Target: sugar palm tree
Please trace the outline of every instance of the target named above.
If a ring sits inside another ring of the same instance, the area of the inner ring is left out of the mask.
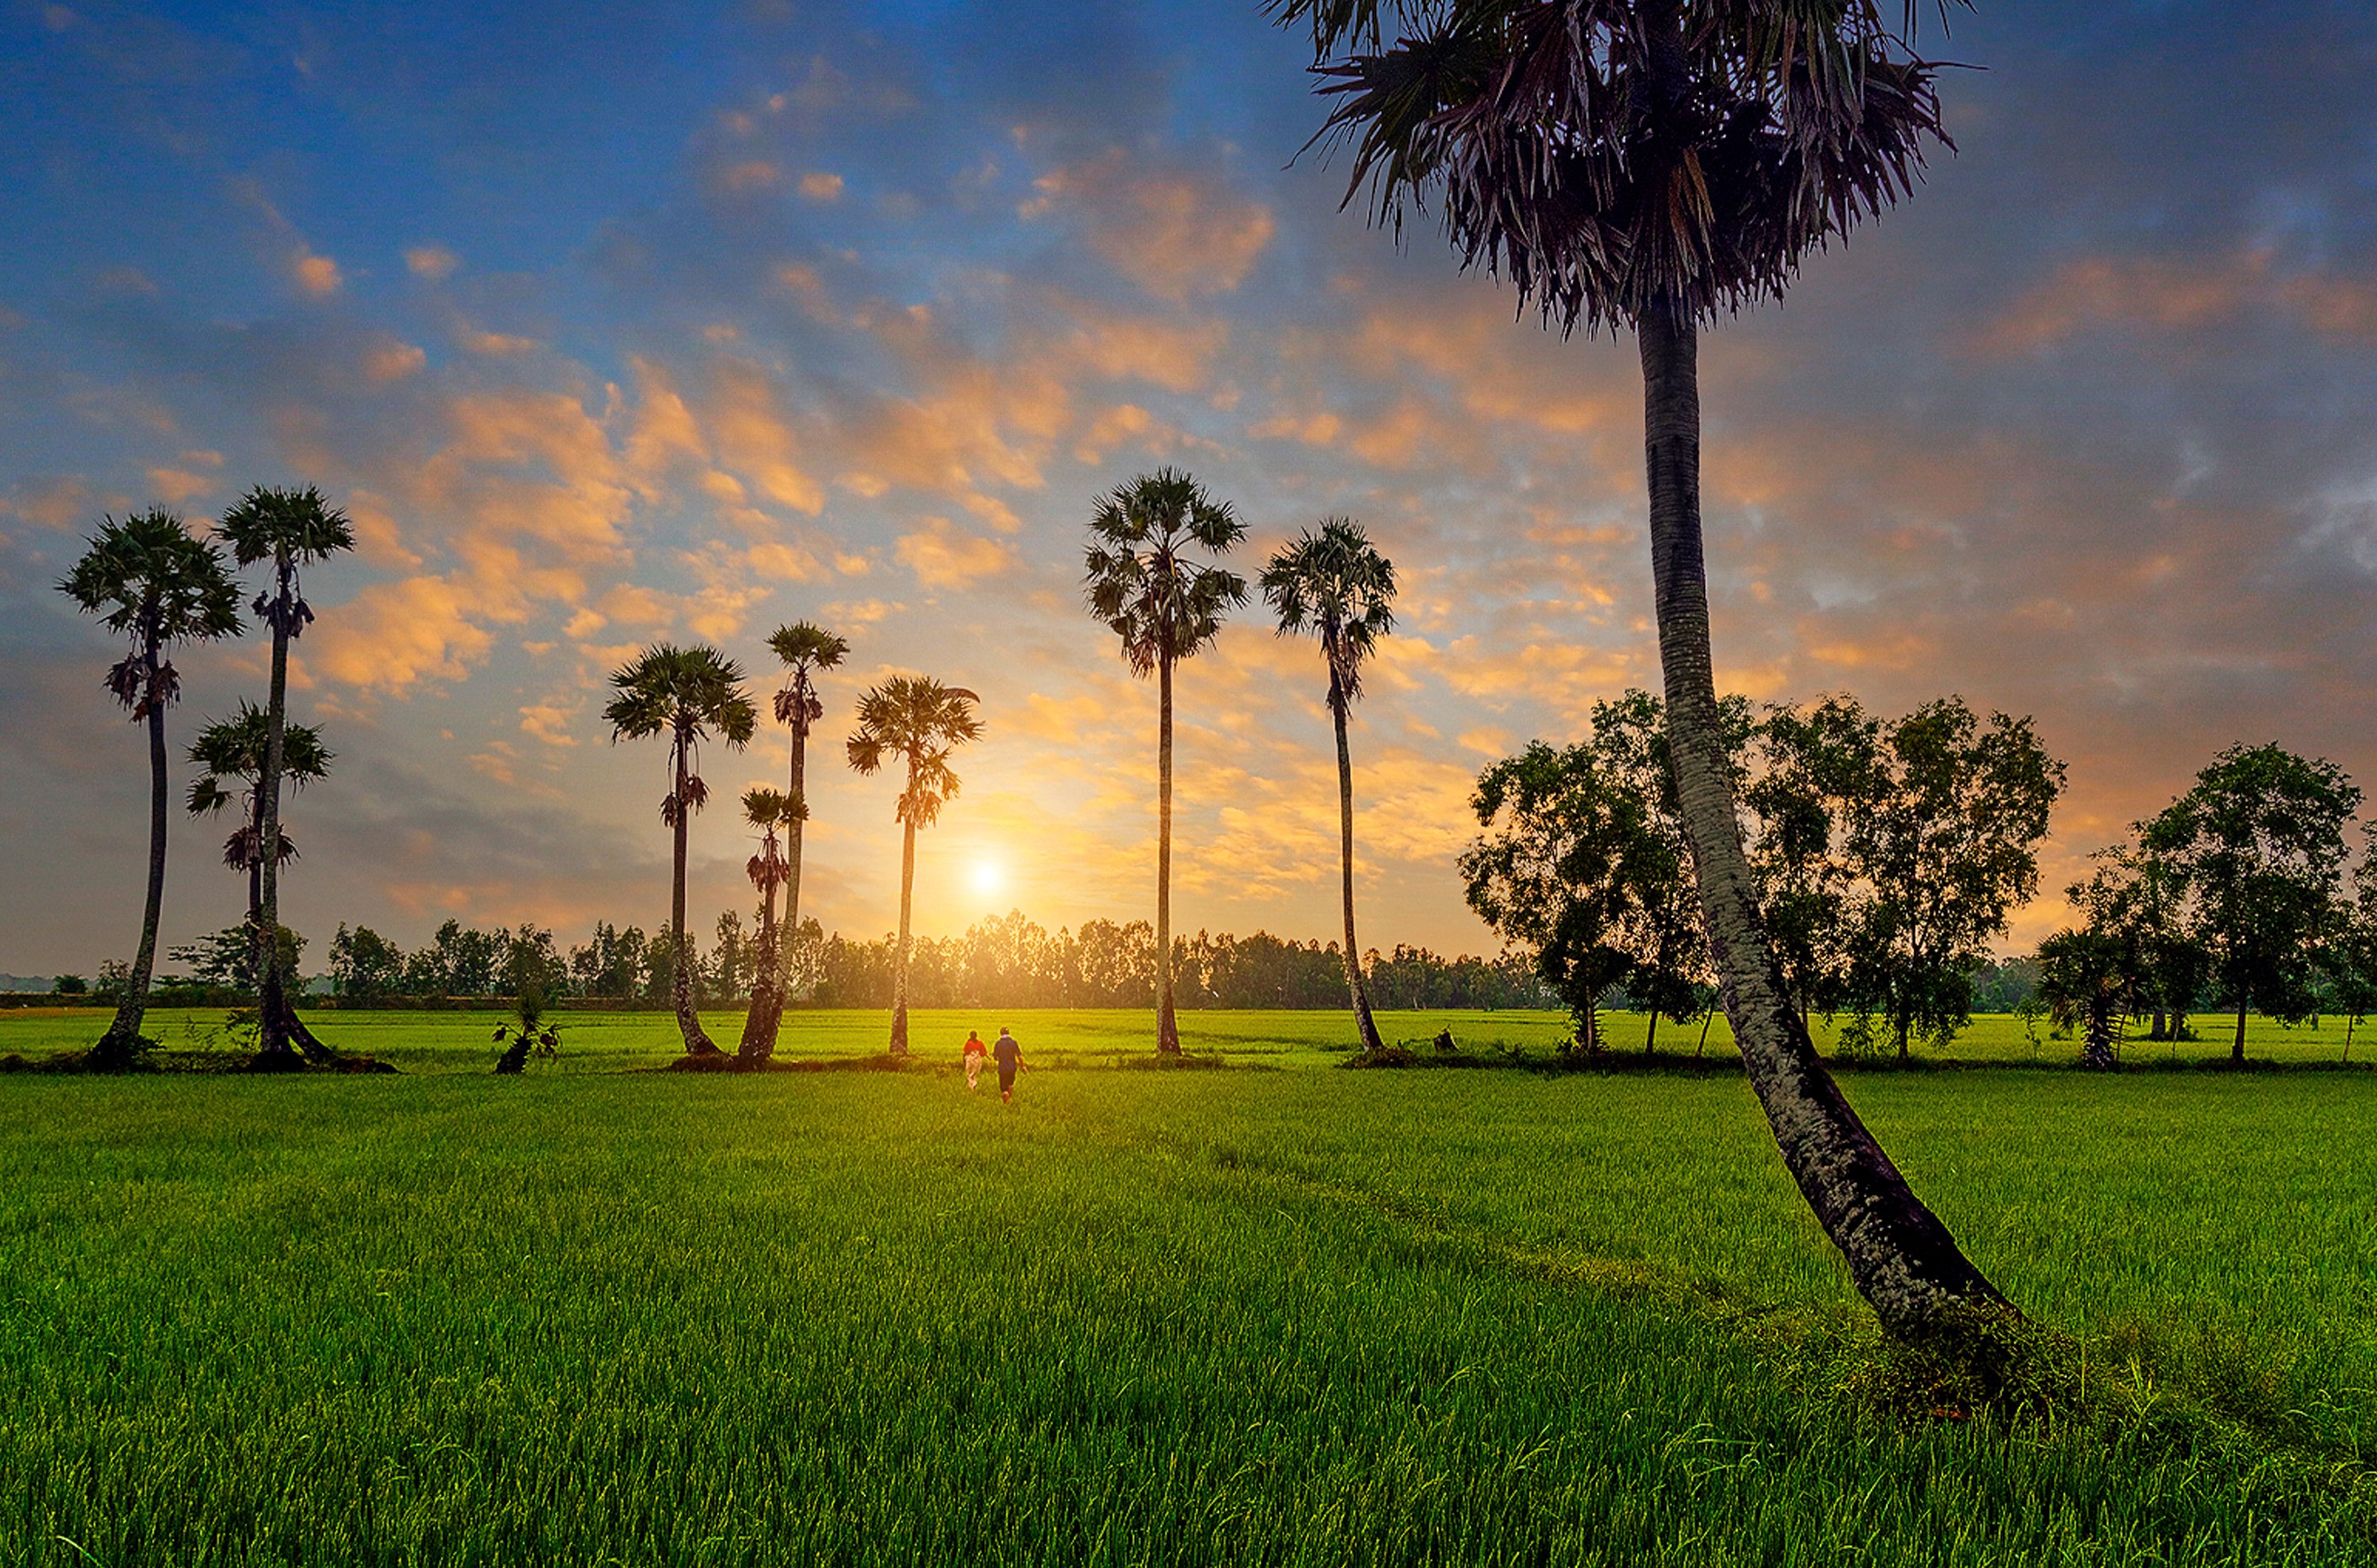
[[[779,628],[768,642],[790,674],[790,682],[774,695],[774,716],[791,731],[789,785],[790,816],[783,820],[787,840],[784,930],[798,930],[804,831],[809,813],[805,792],[806,747],[813,724],[824,714],[813,680],[815,673],[838,665],[849,652],[848,641],[806,621]],[[781,996],[790,999],[792,978],[792,942],[780,944]]]
[[[1742,844],[1713,681],[1700,504],[1699,326],[1784,292],[1804,257],[1893,204],[1919,179],[1927,146],[1944,143],[1933,66],[1912,51],[1913,4],[1893,28],[1873,0],[1799,6],[1775,0],[1269,0],[1272,16],[1311,29],[1318,90],[1334,102],[1317,141],[1353,150],[1348,204],[1368,187],[1382,223],[1433,210],[1466,267],[1503,275],[1552,325],[1635,331],[1644,381],[1649,523],[1654,600],[1677,778],[1712,951],[1729,1019],[1786,1165],[1886,1329],[1905,1338],[1942,1336],[1969,1347],[1988,1341],[1970,1327],[2013,1311],[1905,1182],[1825,1072],[1789,999],[1761,918]]]
[[[695,1056],[719,1055],[719,1049],[703,1030],[693,1003],[693,959],[686,936],[686,886],[689,820],[707,803],[707,786],[697,772],[699,746],[714,733],[734,749],[747,746],[756,730],[757,712],[743,689],[741,666],[707,644],[651,646],[609,677],[617,694],[603,712],[614,742],[667,735],[671,787],[661,802],[662,820],[673,831],[672,920],[672,999],[687,1053]]]
[[[131,648],[107,673],[104,684],[135,722],[147,724],[150,769],[149,856],[142,932],[113,1021],[89,1058],[91,1065],[119,1069],[129,1065],[146,1041],[141,1032],[154,966],[166,863],[170,810],[165,712],[179,698],[180,676],[167,655],[175,644],[219,640],[239,634],[238,591],[216,545],[192,536],[182,518],[154,508],[119,521],[106,518],[83,556],[57,586],[86,614],[100,615],[107,630],[128,635]]]
[[[1361,696],[1362,664],[1393,623],[1392,605],[1396,587],[1392,564],[1373,546],[1362,526],[1347,518],[1331,518],[1274,553],[1259,580],[1263,595],[1277,615],[1281,635],[1312,635],[1320,642],[1329,674],[1326,700],[1335,734],[1341,813],[1341,859],[1345,972],[1362,1048],[1375,1052],[1381,1048],[1362,970],[1356,933],[1353,783],[1347,731],[1350,705]]]
[[[1175,1008],[1170,914],[1174,724],[1174,668],[1215,640],[1225,611],[1246,601],[1245,580],[1205,557],[1224,555],[1243,539],[1245,529],[1228,503],[1215,500],[1188,473],[1168,467],[1137,477],[1099,499],[1092,512],[1083,592],[1092,616],[1117,635],[1127,664],[1137,676],[1156,676],[1159,694],[1159,784],[1157,899],[1155,931],[1158,1052],[1180,1051]]]
[[[983,726],[974,711],[979,699],[974,692],[923,676],[891,676],[863,694],[856,707],[857,726],[845,743],[849,764],[859,773],[871,776],[895,757],[904,763],[905,784],[895,811],[904,832],[894,985],[894,1006],[889,1050],[895,1056],[908,1055],[907,1000],[916,831],[933,824],[945,802],[958,795],[962,783],[949,762],[955,747],[979,738]]]
[[[755,1064],[772,1055],[787,995],[786,977],[780,957],[780,939],[775,903],[777,890],[790,882],[790,863],[779,848],[778,828],[797,828],[796,797],[766,786],[755,786],[746,791],[742,801],[746,821],[762,833],[761,849],[747,863],[747,872],[761,897],[757,974],[738,1054],[746,1062]]]
[[[2149,982],[2135,946],[2118,932],[2066,929],[2046,939],[2037,948],[2038,994],[2058,1027],[2081,1026],[2084,1032],[2083,1065],[2107,1071],[2115,1065],[2112,1048],[2116,1019],[2133,1012]]]
[[[255,486],[221,518],[220,530],[241,567],[270,562],[270,586],[252,605],[270,628],[273,638],[268,704],[268,748],[258,785],[262,804],[261,843],[277,843],[286,720],[286,694],[290,645],[316,617],[300,592],[300,569],[353,546],[352,530],[345,514],[330,507],[317,487],[298,489]],[[266,855],[261,863],[257,963],[261,1053],[271,1058],[289,1054],[293,1041],[316,1056],[328,1054],[295,1015],[280,960],[278,905],[279,857]]]
[[[249,883],[248,920],[254,950],[263,951],[253,934],[262,925],[263,823],[264,798],[261,783],[269,750],[270,732],[268,713],[243,700],[232,718],[205,724],[188,749],[187,758],[201,770],[187,795],[187,808],[194,817],[216,816],[235,797],[229,784],[244,784],[242,821],[225,840],[222,861],[228,868],[247,872]],[[293,793],[327,776],[333,755],[323,743],[318,726],[290,724],[282,733],[281,782]],[[278,863],[296,858],[298,849],[278,820],[274,826]]]

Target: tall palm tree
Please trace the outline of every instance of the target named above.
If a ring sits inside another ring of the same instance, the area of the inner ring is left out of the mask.
[[[164,711],[179,699],[179,675],[167,655],[174,644],[222,639],[239,634],[238,591],[216,545],[192,536],[182,518],[154,508],[119,521],[107,517],[84,555],[57,586],[86,614],[101,615],[107,630],[129,635],[131,647],[105,676],[105,686],[136,722],[147,724],[150,768],[149,857],[142,933],[113,1021],[88,1058],[92,1066],[120,1069],[129,1065],[146,1042],[141,1031],[154,965],[166,862],[170,809]]]
[[[264,796],[261,783],[269,749],[270,733],[268,714],[244,700],[232,718],[207,724],[190,746],[186,757],[201,770],[188,791],[187,808],[194,817],[215,816],[233,801],[228,784],[245,784],[243,822],[225,840],[222,861],[228,868],[247,872],[249,883],[248,922],[252,935],[262,923],[263,825]],[[290,724],[282,733],[281,781],[293,793],[327,776],[333,755],[323,743],[318,726]],[[283,863],[297,856],[297,848],[281,824],[275,822],[276,860]]]
[[[741,666],[709,645],[656,644],[609,677],[618,694],[603,710],[615,741],[668,735],[671,788],[661,803],[662,819],[673,831],[672,922],[672,999],[687,1053],[695,1057],[721,1054],[702,1028],[694,1005],[693,960],[686,931],[686,886],[689,820],[707,802],[707,785],[696,772],[699,745],[713,732],[734,749],[747,746],[756,730],[758,713],[743,689]]]
[[[975,713],[976,693],[924,676],[891,676],[863,694],[856,707],[857,726],[845,744],[849,763],[859,774],[873,775],[893,756],[905,761],[905,784],[895,810],[904,832],[894,986],[894,1007],[889,1051],[895,1056],[908,1055],[907,1000],[916,831],[933,823],[945,802],[958,795],[962,783],[949,763],[955,747],[979,738],[983,726]]]
[[[1326,699],[1335,734],[1341,813],[1341,858],[1345,971],[1362,1047],[1372,1052],[1382,1048],[1372,1013],[1356,936],[1353,782],[1347,733],[1349,707],[1361,694],[1362,664],[1380,638],[1392,629],[1393,565],[1374,547],[1360,524],[1340,516],[1323,520],[1318,531],[1308,530],[1273,554],[1259,580],[1263,595],[1277,615],[1281,635],[1309,634],[1320,640],[1330,675]]]
[[[762,833],[761,851],[747,861],[747,872],[761,897],[757,975],[737,1055],[747,1064],[755,1064],[772,1055],[787,994],[785,973],[780,959],[780,939],[775,903],[777,890],[790,880],[790,866],[779,846],[778,828],[797,826],[795,797],[766,786],[753,786],[743,796],[745,820]]]
[[[798,931],[804,828],[809,814],[805,793],[806,747],[813,724],[824,714],[813,680],[815,673],[838,665],[850,651],[847,640],[806,621],[780,628],[769,639],[770,646],[790,673],[790,683],[775,693],[774,716],[791,730],[789,784],[790,816],[784,820],[787,841],[784,930]],[[782,942],[779,960],[781,994],[788,999],[792,990],[792,942]]]
[[[1899,1174],[1823,1071],[1786,991],[1762,925],[1743,847],[1714,689],[1700,504],[1699,326],[1704,320],[1783,293],[1804,257],[1912,191],[1929,144],[1945,144],[1932,65],[1913,53],[1914,5],[1894,29],[1873,0],[1799,6],[1774,0],[1269,0],[1282,23],[1310,26],[1320,90],[1335,101],[1317,140],[1354,150],[1348,204],[1368,186],[1381,223],[1433,209],[1466,267],[1503,274],[1550,325],[1635,330],[1644,380],[1650,550],[1673,758],[1711,948],[1729,1019],[1787,1167],[1886,1329],[1981,1346],[1969,1325],[2013,1311]]]
[[[1224,555],[1243,539],[1245,529],[1227,502],[1216,501],[1187,473],[1166,466],[1119,486],[1094,505],[1085,555],[1084,594],[1091,615],[1118,635],[1124,658],[1135,676],[1157,676],[1159,692],[1159,827],[1155,933],[1158,1050],[1172,1055],[1180,1050],[1175,1008],[1170,914],[1175,666],[1213,641],[1225,611],[1245,602],[1248,587],[1241,577],[1200,557]]]
[[[268,704],[268,748],[258,787],[261,798],[261,843],[277,843],[286,722],[286,692],[290,645],[316,616],[300,593],[300,569],[353,546],[352,529],[345,514],[330,507],[318,490],[310,485],[301,489],[254,486],[221,518],[220,530],[241,567],[269,561],[271,586],[251,606],[271,629],[273,639]],[[280,960],[278,905],[279,856],[262,856],[257,944],[258,1009],[262,1055],[288,1056],[293,1041],[317,1056],[328,1054],[296,1017]]]

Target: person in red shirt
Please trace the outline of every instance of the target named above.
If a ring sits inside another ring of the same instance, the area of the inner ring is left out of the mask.
[[[967,1085],[970,1091],[978,1090],[980,1074],[988,1051],[976,1032],[970,1030],[962,1049],[962,1058]]]

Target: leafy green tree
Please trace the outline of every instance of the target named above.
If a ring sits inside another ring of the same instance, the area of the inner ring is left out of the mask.
[[[1327,703],[1335,735],[1341,814],[1342,904],[1344,931],[1344,965],[1362,1049],[1374,1052],[1383,1049],[1374,1021],[1356,935],[1353,781],[1348,737],[1350,705],[1361,696],[1362,664],[1392,628],[1395,579],[1392,564],[1371,545],[1364,529],[1348,518],[1330,518],[1273,554],[1260,580],[1261,591],[1277,616],[1281,635],[1311,635],[1320,642],[1328,671]]]
[[[335,993],[344,1001],[359,1003],[374,1002],[402,992],[405,976],[405,956],[398,946],[364,926],[351,931],[342,921],[336,930],[329,950],[329,971]]]
[[[789,682],[774,695],[774,714],[792,732],[787,815],[778,818],[785,834],[784,928],[798,929],[804,831],[809,813],[805,793],[806,747],[814,724],[824,715],[815,683],[817,674],[839,665],[850,651],[847,640],[807,621],[779,628],[769,639],[770,646],[790,675]],[[792,943],[780,943],[780,1001],[793,995]],[[764,1054],[773,1053],[774,1034],[768,1034]]]
[[[2013,1311],[1893,1167],[1821,1066],[1759,918],[1755,879],[1742,846],[1713,678],[1701,519],[1698,333],[1702,321],[1783,293],[1805,257],[1889,206],[1918,180],[1927,145],[1944,142],[1932,66],[1910,48],[1914,9],[1893,29],[1872,0],[1810,7],[1654,0],[1581,6],[1563,0],[1268,0],[1272,15],[1310,28],[1320,90],[1335,102],[1320,137],[1353,146],[1349,203],[1369,185],[1382,221],[1433,210],[1467,266],[1497,271],[1560,327],[1634,329],[1644,381],[1650,543],[1666,708],[1707,929],[1735,1035],[1787,1167],[1887,1330],[1905,1337],[1948,1335],[1973,1347],[1968,1321]]]
[[[1589,745],[1559,751],[1537,740],[1518,756],[1493,764],[1481,774],[1471,804],[1484,833],[1460,855],[1458,867],[1471,907],[1495,934],[1532,953],[1537,973],[1573,1012],[1580,1045],[1589,1053],[1601,1050],[1598,1012],[1601,999],[1633,969],[1633,958],[1620,943],[1620,928],[1633,902],[1625,869],[1629,852],[1641,839],[1641,803],[1627,799],[1597,766]]]
[[[1117,636],[1126,663],[1136,676],[1155,676],[1159,690],[1159,785],[1155,999],[1159,1053],[1177,1053],[1180,1048],[1175,1009],[1170,908],[1174,730],[1174,669],[1215,640],[1225,612],[1247,599],[1246,581],[1213,560],[1243,540],[1245,529],[1227,502],[1216,501],[1188,473],[1168,467],[1137,477],[1100,499],[1093,508],[1085,556],[1084,594],[1091,615]]]
[[[1617,702],[1596,704],[1591,738],[1560,751],[1539,741],[1482,772],[1472,804],[1484,832],[1457,862],[1470,904],[1497,934],[1533,954],[1538,974],[1576,1014],[1580,1043],[1589,1051],[1601,1049],[1598,1006],[1611,987],[1625,986],[1630,1000],[1651,1014],[1645,1052],[1655,1049],[1656,1022],[1662,1012],[1681,1023],[1701,1010],[1694,984],[1706,964],[1655,699],[1631,691]],[[1735,722],[1746,720],[1746,708],[1734,705]]]
[[[1756,762],[1740,794],[1757,829],[1748,847],[1770,941],[1804,1031],[1812,1011],[1833,1012],[1847,1001],[1849,904],[1853,880],[1845,851],[1854,802],[1865,786],[1878,727],[1851,697],[1825,698],[1805,709],[1787,703],[1771,704],[1754,728]]]
[[[2046,939],[2037,950],[2038,996],[2047,1005],[2058,1029],[2084,1028],[2084,1066],[2107,1071],[2116,1065],[2113,1051],[2117,1020],[2135,1011],[2142,993],[2151,981],[2139,949],[2121,932],[2066,929]]]
[[[904,831],[890,1052],[897,1057],[908,1055],[908,995],[916,831],[936,821],[944,804],[958,794],[962,784],[950,762],[955,747],[978,739],[984,728],[975,712],[977,694],[926,676],[891,676],[863,694],[856,708],[857,726],[845,743],[849,764],[861,774],[872,776],[894,758],[903,764],[905,782],[895,810]]]
[[[179,699],[180,677],[168,654],[177,645],[234,637],[242,629],[235,586],[215,545],[193,537],[182,519],[159,508],[123,520],[106,519],[58,588],[85,614],[98,615],[106,629],[129,637],[130,648],[104,676],[109,691],[148,732],[150,771],[149,855],[141,937],[111,1025],[88,1057],[92,1065],[121,1070],[129,1065],[148,1042],[141,1032],[154,969],[168,847],[169,794],[165,711]]]
[[[2066,889],[2067,897],[2082,915],[2087,930],[2119,937],[2137,952],[2142,968],[2137,1004],[2151,1012],[2149,1040],[2193,1038],[2186,1021],[2205,984],[2209,956],[2187,924],[2188,878],[2169,857],[2142,849],[2133,842],[2096,852],[2090,876]]]
[[[263,896],[265,805],[263,782],[272,744],[269,714],[243,699],[231,718],[208,723],[191,743],[186,758],[200,770],[186,794],[186,808],[193,817],[215,817],[239,798],[244,804],[240,824],[225,839],[221,858],[228,868],[246,872],[248,882],[247,940],[253,952],[240,972],[240,986],[261,992],[255,955],[263,949],[258,934],[266,929]],[[281,735],[281,781],[292,794],[326,777],[336,756],[325,746],[318,725],[289,724]],[[276,816],[272,832],[278,863],[296,858],[298,848]],[[235,797],[232,785],[244,786]]]
[[[761,848],[747,863],[747,872],[760,896],[756,976],[738,1053],[747,1062],[757,1063],[773,1055],[789,989],[789,976],[782,952],[775,901],[777,889],[789,886],[794,875],[788,857],[779,849],[778,830],[797,832],[799,806],[795,796],[760,785],[747,789],[742,799],[746,822],[761,832]],[[805,735],[805,723],[795,740],[796,754]]]
[[[1993,714],[1985,726],[1958,698],[1936,700],[1896,721],[1873,724],[1871,748],[1849,764],[1862,778],[1850,804],[1845,859],[1859,892],[1850,916],[1848,993],[1852,1005],[1887,1021],[1899,1060],[1907,1060],[1911,1035],[1943,1041],[1969,1023],[1973,971],[1989,960],[1991,943],[2005,934],[2009,915],[2037,892],[2038,846],[2063,784],[2064,766],[2045,752],[2029,720]]]
[[[696,966],[687,943],[686,885],[689,822],[707,801],[707,785],[695,770],[700,743],[713,734],[735,750],[747,746],[756,730],[758,713],[743,689],[741,666],[707,645],[682,647],[665,643],[652,646],[610,676],[616,695],[603,711],[614,741],[667,736],[671,786],[661,804],[661,816],[673,833],[670,994],[687,1052],[695,1056],[720,1054],[697,1016],[692,986]]]
[[[2301,758],[2274,744],[2231,746],[2198,774],[2195,786],[2140,830],[2141,849],[2172,862],[2188,889],[2187,929],[2206,956],[2207,979],[2215,998],[2237,1015],[2230,1059],[2244,1061],[2246,1015],[2253,1009],[2289,1023],[2309,1018],[2316,1009],[2315,965],[2319,945],[2335,926],[2347,849],[2343,832],[2362,798],[2359,790],[2335,763]]]
[[[2363,824],[2364,849],[2353,874],[2353,896],[2342,907],[2322,955],[2331,1003],[2347,1018],[2343,1054],[2347,1063],[2355,1026],[2377,1009],[2377,824]]]
[[[317,487],[299,489],[254,487],[223,516],[219,528],[240,567],[269,562],[270,584],[252,607],[269,628],[273,638],[267,713],[269,736],[258,788],[261,804],[260,843],[278,844],[286,725],[286,696],[290,645],[316,617],[300,592],[300,569],[353,546],[352,530],[346,514],[330,507]],[[316,1058],[332,1055],[296,1015],[289,992],[292,978],[277,965],[278,946],[267,935],[279,928],[279,856],[267,855],[259,864],[258,1012],[262,1055],[286,1057],[295,1044]]]

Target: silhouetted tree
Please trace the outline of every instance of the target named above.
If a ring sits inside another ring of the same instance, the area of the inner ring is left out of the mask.
[[[1248,592],[1243,579],[1203,557],[1224,555],[1244,537],[1245,529],[1227,502],[1214,501],[1188,473],[1167,467],[1132,480],[1100,499],[1093,510],[1083,589],[1090,613],[1117,635],[1126,663],[1136,676],[1156,676],[1159,691],[1159,788],[1155,998],[1159,1053],[1179,1052],[1171,966],[1170,902],[1174,730],[1174,668],[1214,640],[1226,610],[1243,603]]]
[[[955,747],[979,738],[983,727],[973,710],[979,700],[973,692],[923,676],[892,676],[881,682],[860,698],[856,712],[857,726],[845,744],[850,765],[862,775],[873,775],[892,757],[904,762],[905,783],[895,810],[903,831],[899,925],[893,989],[893,1015],[889,1050],[899,1057],[908,1055],[908,987],[916,831],[934,822],[944,804],[958,794],[962,783],[949,762]]]
[[[1343,920],[1344,931],[1344,964],[1361,1047],[1369,1052],[1382,1049],[1364,977],[1356,935],[1353,781],[1347,729],[1350,705],[1361,696],[1362,666],[1380,638],[1392,631],[1395,581],[1392,564],[1371,545],[1362,526],[1347,518],[1331,518],[1274,553],[1260,579],[1264,596],[1277,615],[1280,633],[1311,635],[1320,642],[1329,675],[1326,700],[1334,731],[1339,784]]]
[[[696,771],[699,744],[714,733],[734,749],[746,747],[756,730],[757,712],[741,688],[741,667],[708,645],[658,644],[610,676],[617,694],[603,711],[615,740],[668,735],[671,788],[662,802],[661,816],[673,833],[670,994],[688,1055],[716,1055],[719,1049],[701,1028],[693,996],[694,965],[686,929],[686,882],[689,819],[707,802],[707,786]]]
[[[747,861],[747,872],[760,896],[755,980],[738,1053],[748,1064],[762,1061],[774,1053],[788,990],[788,970],[782,956],[775,903],[777,890],[790,882],[792,874],[787,858],[779,849],[778,830],[789,827],[797,832],[799,806],[795,796],[764,786],[747,789],[742,801],[746,821],[761,832],[761,849]],[[796,752],[802,739],[795,737]]]
[[[850,651],[848,641],[807,621],[779,628],[770,638],[770,646],[790,673],[790,682],[774,695],[774,714],[791,731],[788,813],[779,819],[786,835],[784,928],[798,930],[805,828],[809,813],[805,793],[806,747],[813,724],[824,712],[813,681],[817,673],[838,665]],[[782,943],[780,957],[780,997],[793,996],[792,944]],[[773,1034],[769,1035],[767,1051],[773,1051]]]
[[[95,1067],[121,1070],[130,1065],[148,1042],[141,1030],[154,969],[167,856],[170,810],[165,712],[179,698],[180,676],[167,655],[176,644],[225,639],[240,633],[237,592],[216,546],[193,536],[181,518],[159,508],[118,521],[108,517],[58,588],[84,613],[101,616],[105,628],[129,637],[130,649],[104,676],[109,691],[148,732],[150,780],[149,865],[141,936],[110,1027],[86,1059]]]
[[[261,799],[260,843],[279,843],[280,799],[286,724],[286,692],[290,645],[316,617],[300,592],[300,569],[353,546],[352,528],[344,513],[330,507],[317,487],[253,488],[222,517],[220,529],[240,566],[270,563],[269,587],[254,601],[253,611],[269,626],[273,639],[267,714],[267,747],[258,789]],[[265,855],[259,867],[258,1008],[261,1055],[269,1058],[287,1056],[294,1044],[312,1057],[333,1056],[296,1015],[277,955],[279,856]]]

